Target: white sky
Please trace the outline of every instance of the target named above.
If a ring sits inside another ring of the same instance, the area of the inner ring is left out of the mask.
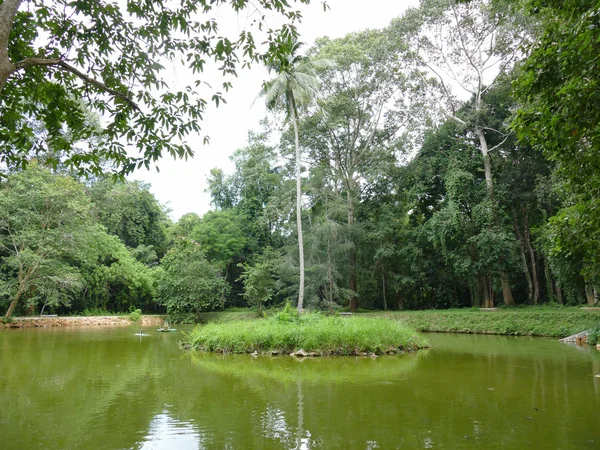
[[[142,169],[135,172],[130,178],[150,183],[152,192],[162,204],[166,205],[172,210],[171,216],[174,221],[189,212],[195,212],[201,216],[210,209],[210,196],[204,192],[207,186],[207,179],[210,169],[217,167],[229,174],[234,168],[229,158],[235,150],[245,145],[249,130],[258,128],[259,121],[265,117],[265,109],[260,99],[253,104],[261,88],[262,82],[269,77],[265,69],[255,65],[252,69],[240,72],[237,79],[233,79],[233,90],[226,94],[227,104],[216,108],[210,107],[202,124],[203,131],[210,137],[210,145],[202,145],[202,138],[191,136],[187,139],[194,149],[196,154],[193,160],[176,160],[166,157],[159,161],[160,174],[153,168],[149,171]],[[369,28],[381,28],[387,26],[392,19],[401,15],[403,11],[409,7],[418,5],[418,0],[334,0],[328,0],[331,10],[324,12],[320,0],[312,0],[311,5],[303,8],[303,20],[299,27],[301,39],[309,48],[318,37],[327,36],[334,38],[341,37],[353,31],[359,31]],[[234,32],[238,25],[239,19],[234,18],[231,24],[219,22],[221,29],[233,27]],[[212,79],[205,80],[215,87],[221,86],[222,79],[216,76]]]

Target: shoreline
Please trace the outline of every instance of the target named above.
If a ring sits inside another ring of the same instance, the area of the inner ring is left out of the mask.
[[[153,325],[162,325],[165,319],[161,316],[142,316],[140,320],[136,322],[131,321],[128,315],[122,316],[48,316],[42,317],[38,316],[30,317],[15,317],[12,322],[6,323],[0,329],[4,328],[7,329],[63,327],[111,326],[128,326],[135,323],[142,326]]]
[[[421,332],[439,332],[446,333],[492,335],[521,336],[532,336],[562,338],[594,328],[600,325],[600,311],[566,307],[557,309],[529,307],[528,308],[502,309],[491,311],[484,311],[477,309],[459,309],[408,311],[393,311],[368,313],[364,315],[375,315],[401,321]]]

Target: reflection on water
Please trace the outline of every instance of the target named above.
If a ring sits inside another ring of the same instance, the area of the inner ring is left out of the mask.
[[[174,449],[185,450],[193,450],[206,448],[202,441],[201,433],[189,422],[177,420],[168,415],[168,411],[165,410],[153,418],[150,423],[148,433],[139,447],[140,450],[164,450]]]
[[[0,448],[5,449],[214,449],[393,449],[397,448],[498,449],[600,449],[597,413],[600,396],[600,352],[571,348],[551,340],[486,336],[428,335],[432,349],[409,355],[376,358],[318,358],[301,361],[287,356],[265,357],[206,355],[181,351],[177,347],[180,333],[151,333],[140,341],[135,328],[97,329],[0,330]]]

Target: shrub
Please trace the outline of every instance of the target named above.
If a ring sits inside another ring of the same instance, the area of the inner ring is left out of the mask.
[[[130,317],[131,322],[136,323],[140,320],[142,316],[142,312],[141,309],[134,309],[132,308],[130,312],[129,319]]]
[[[589,332],[587,340],[588,345],[595,345],[599,343],[600,343],[600,327],[593,329]]]

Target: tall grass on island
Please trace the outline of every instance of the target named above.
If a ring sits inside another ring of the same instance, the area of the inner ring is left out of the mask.
[[[299,352],[298,356],[352,355],[395,353],[416,350],[428,346],[425,339],[403,323],[379,317],[358,317],[326,316],[320,313],[305,313],[300,315],[290,306],[280,312],[267,318],[240,321],[232,323],[210,323],[196,328],[188,335],[183,343],[185,347],[201,351],[231,353],[249,353],[290,354]]]

